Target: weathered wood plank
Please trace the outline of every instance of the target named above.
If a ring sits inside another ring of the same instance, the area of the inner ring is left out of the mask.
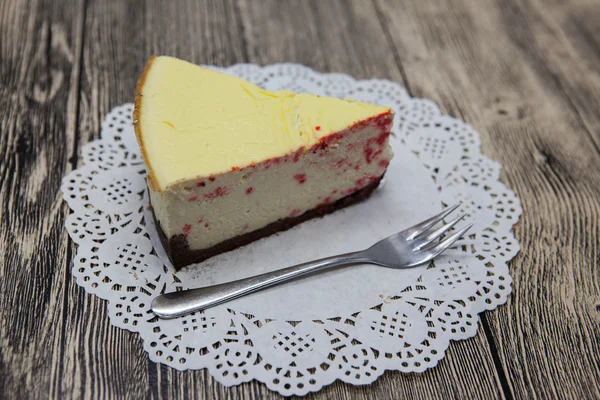
[[[242,0],[240,4],[241,19],[248,49],[249,61],[260,65],[282,62],[293,62],[303,64],[323,72],[344,72],[360,79],[385,78],[402,82],[403,78],[386,41],[385,31],[381,28],[373,7],[367,2],[330,1],[296,2],[267,1],[261,6],[252,1]]]
[[[522,199],[524,214],[515,230],[523,250],[510,266],[515,289],[508,305],[486,315],[492,344],[499,349],[499,360],[511,393],[519,398],[597,398],[600,367],[598,360],[600,337],[599,330],[600,266],[598,237],[600,213],[600,153],[597,148],[600,81],[593,61],[597,55],[597,33],[588,35],[585,29],[598,25],[598,2],[576,7],[564,2],[549,4],[505,2],[501,1],[427,3],[378,1],[378,6],[386,11],[383,20],[390,30],[398,52],[403,55],[403,66],[415,94],[434,99],[454,115],[465,119],[481,132],[484,152],[504,164],[503,179]],[[579,27],[573,32],[573,23]]]
[[[69,275],[66,282],[64,328],[63,351],[61,363],[61,378],[57,396],[71,398],[107,397],[112,398],[130,396],[137,398],[144,396],[150,384],[147,369],[146,356],[139,343],[132,339],[132,334],[110,326],[105,302],[88,294],[78,286]],[[132,82],[127,76],[138,74],[144,63],[143,19],[139,20],[139,13],[144,11],[144,3],[138,3],[135,7],[124,2],[90,2],[82,12],[85,22],[82,56],[82,75],[77,89],[79,113],[77,121],[77,139],[74,157],[75,168],[81,164],[78,157],[82,146],[99,135],[99,127],[105,113],[113,107],[131,100]],[[115,16],[125,17],[126,21],[117,20]],[[139,44],[130,47],[126,44]]]
[[[63,175],[72,168],[70,161],[75,145],[75,135],[78,106],[77,100],[81,61],[83,22],[83,1],[74,1],[64,5],[64,11],[53,8],[50,1],[41,0],[0,2],[0,179],[0,266],[0,398],[46,398],[57,394],[62,378],[64,334],[65,295],[70,278],[68,274],[70,259],[69,245],[63,226],[68,208],[57,194]]]
[[[532,39],[544,51],[537,54],[543,63],[548,65],[548,76],[555,76],[561,82],[557,89],[564,92],[565,97],[572,103],[572,108],[579,117],[583,126],[594,142],[596,149],[600,152],[600,82],[600,71],[598,67],[600,60],[600,1],[577,1],[577,8],[573,4],[559,3],[547,8],[545,3],[537,1],[522,10],[525,19],[533,19],[540,20]],[[521,20],[521,26],[525,21]]]

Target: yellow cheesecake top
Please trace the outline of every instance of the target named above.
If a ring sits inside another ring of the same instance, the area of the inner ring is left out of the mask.
[[[138,83],[133,116],[136,134],[148,169],[148,180],[153,189],[161,191],[173,184],[197,177],[215,175],[263,161],[270,158],[283,156],[302,147],[309,147],[327,136],[368,118],[390,112],[389,108],[355,101],[282,91],[266,91],[245,80],[205,68],[171,57],[153,57],[149,61]]]

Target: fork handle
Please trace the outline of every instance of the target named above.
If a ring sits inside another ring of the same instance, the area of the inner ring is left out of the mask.
[[[161,318],[170,319],[197,311],[203,310],[266,288],[278,285],[298,277],[314,272],[337,266],[368,262],[362,252],[354,252],[321,259],[314,261],[293,266],[251,277],[217,285],[169,293],[160,295],[153,300],[151,307],[153,312]]]

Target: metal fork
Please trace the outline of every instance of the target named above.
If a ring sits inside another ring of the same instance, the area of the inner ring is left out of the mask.
[[[460,205],[456,205],[414,226],[383,239],[366,250],[344,254],[317,260],[247,278],[212,286],[169,293],[160,295],[153,300],[151,306],[153,312],[159,317],[169,319],[197,311],[203,310],[266,288],[281,284],[297,277],[335,267],[347,265],[368,263],[391,268],[407,268],[417,266],[428,262],[450,247],[470,229],[472,224],[465,227],[438,241],[441,237],[462,219],[463,215],[438,228],[434,227]]]

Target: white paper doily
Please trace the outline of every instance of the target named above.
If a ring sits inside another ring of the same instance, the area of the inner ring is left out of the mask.
[[[72,211],[66,222],[67,231],[78,247],[72,271],[80,287],[108,301],[111,324],[140,334],[150,359],[180,370],[208,368],[213,377],[227,386],[256,379],[283,395],[300,394],[316,391],[338,379],[353,384],[370,384],[387,369],[418,373],[434,366],[443,357],[450,340],[468,339],[476,334],[479,312],[490,310],[505,302],[512,288],[507,263],[520,249],[511,231],[521,212],[520,200],[499,181],[500,165],[481,154],[479,134],[462,121],[443,116],[432,101],[410,98],[399,84],[382,80],[357,80],[342,74],[321,74],[297,64],[280,64],[262,67],[243,63],[223,70],[269,89],[282,89],[355,99],[390,106],[396,114],[391,142],[395,155],[386,175],[386,181],[369,200],[226,254],[174,274],[157,239],[152,219],[148,216],[143,164],[134,135],[131,117],[132,103],[112,109],[102,124],[101,139],[88,144],[82,149],[83,166],[63,178],[62,192]],[[474,226],[468,237],[429,266],[406,270],[395,270],[372,266],[357,266],[316,275],[175,320],[159,320],[149,311],[152,298],[162,292],[215,284],[338,253],[360,249],[458,202]]]

